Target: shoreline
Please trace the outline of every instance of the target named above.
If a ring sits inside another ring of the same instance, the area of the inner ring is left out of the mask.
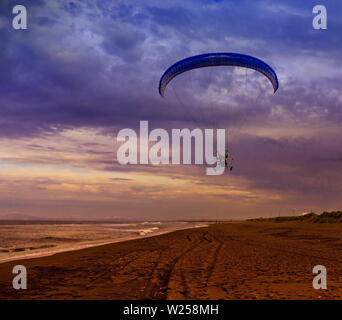
[[[45,252],[30,253],[19,256],[15,256],[3,259],[0,259],[0,265],[6,263],[16,261],[35,259],[40,258],[53,256],[60,253],[74,252],[75,251],[86,250],[84,249],[99,247],[112,244],[124,242],[132,240],[136,240],[143,239],[170,233],[181,230],[201,228],[207,227],[211,224],[205,224],[207,225],[195,226],[191,226],[183,228],[178,228],[157,232],[151,234],[131,236],[126,238],[121,238],[114,240],[103,241],[98,243],[88,243],[80,244],[72,248],[62,248]]]

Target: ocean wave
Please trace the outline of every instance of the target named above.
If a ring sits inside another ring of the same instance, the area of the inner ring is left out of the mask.
[[[141,235],[145,235],[149,233],[153,233],[155,231],[160,229],[157,227],[152,227],[152,228],[141,230],[139,230],[138,234]]]

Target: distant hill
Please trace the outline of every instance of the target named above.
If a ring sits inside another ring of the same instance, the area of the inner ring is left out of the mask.
[[[33,221],[46,220],[51,220],[47,218],[38,217],[24,214],[19,214],[19,213],[17,214],[9,214],[4,216],[0,216],[0,220],[21,220],[30,221],[35,220]]]
[[[249,219],[246,221],[259,222],[267,221],[272,222],[280,222],[297,221],[301,221],[317,223],[332,223],[341,222],[342,224],[342,211],[333,211],[331,212],[324,212],[320,214],[313,213],[313,212],[305,214],[298,216],[282,216],[271,218],[263,218]]]

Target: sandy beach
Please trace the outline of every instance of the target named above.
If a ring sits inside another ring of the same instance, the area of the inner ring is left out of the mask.
[[[208,227],[182,230],[147,238],[122,242],[75,251],[56,254],[52,256],[0,264],[0,299],[6,299],[342,299],[342,259],[340,254],[342,246],[342,224],[295,222],[278,223],[270,222],[237,222],[217,224]],[[24,264],[28,271],[28,290],[14,291],[11,285],[13,276],[11,272],[13,265]],[[313,275],[312,270],[315,265],[324,265],[328,272],[328,290],[314,290],[312,286]]]

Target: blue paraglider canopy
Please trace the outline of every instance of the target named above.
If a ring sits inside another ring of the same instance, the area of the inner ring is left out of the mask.
[[[269,79],[272,84],[275,93],[278,90],[279,84],[277,75],[271,67],[263,61],[257,58],[247,55],[235,53],[209,53],[207,54],[197,55],[178,61],[166,70],[160,80],[159,87],[159,94],[164,98],[164,93],[167,86],[170,81],[177,76],[183,73],[194,69],[207,67],[220,66],[231,66],[247,68],[255,70],[261,73]]]

